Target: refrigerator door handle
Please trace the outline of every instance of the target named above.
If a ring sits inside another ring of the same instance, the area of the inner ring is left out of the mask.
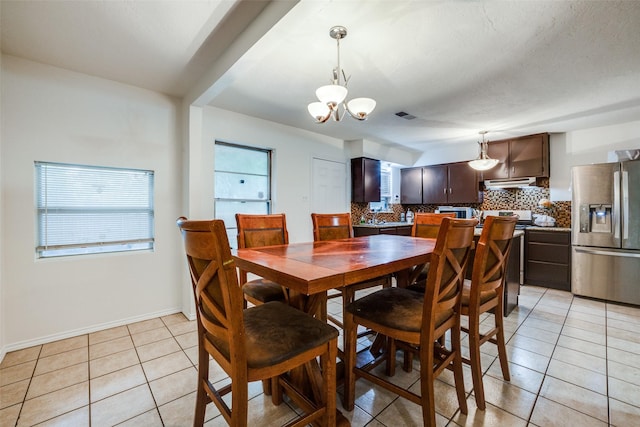
[[[626,170],[622,172],[622,213],[623,235],[623,241],[628,240],[629,236],[629,198],[629,174]]]
[[[632,258],[640,258],[640,253],[630,252],[620,252],[603,250],[601,249],[584,248],[574,247],[575,251],[579,253],[584,253],[598,255],[615,256],[619,257]]]
[[[614,195],[613,219],[614,235],[614,239],[618,240],[618,244],[619,246],[620,232],[620,172],[615,170],[614,175],[613,189]]]

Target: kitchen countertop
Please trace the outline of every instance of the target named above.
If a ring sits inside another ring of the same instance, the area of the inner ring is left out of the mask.
[[[402,226],[406,226],[410,227],[414,224],[412,224],[405,222],[382,222],[384,223],[371,224],[367,223],[361,224],[363,223],[353,225],[354,229],[356,227],[377,228],[395,227]]]
[[[548,227],[534,226],[531,226],[527,227],[527,230],[545,231],[558,232],[571,232],[571,228],[559,227]]]

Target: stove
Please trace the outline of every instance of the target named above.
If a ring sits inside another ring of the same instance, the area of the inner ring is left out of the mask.
[[[486,218],[488,216],[505,216],[518,215],[518,220],[515,228],[521,230],[533,225],[532,212],[531,210],[487,210],[483,212],[482,218]],[[477,226],[482,228],[482,223]]]

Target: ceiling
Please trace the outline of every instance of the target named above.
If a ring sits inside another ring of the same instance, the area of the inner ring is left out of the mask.
[[[477,141],[479,130],[489,130],[489,140],[542,132],[560,132],[632,121],[640,119],[640,1],[470,1],[384,0],[217,1],[55,1],[1,0],[1,32],[3,53],[181,97],[196,89],[206,94],[209,105],[346,140],[369,140],[422,152],[435,145]],[[346,117],[339,123],[316,124],[306,111],[307,104],[315,100],[315,88],[328,83],[336,63],[336,43],[328,31],[334,25],[346,26],[349,35],[341,42],[341,66],[350,78],[348,98],[372,97],[378,105],[369,119],[362,122]],[[266,29],[263,17],[274,4],[281,5]],[[254,40],[239,47],[234,41],[250,33]],[[208,82],[209,70],[222,64],[224,69]],[[401,110],[417,117],[410,121],[394,115]],[[224,56],[229,49],[242,50],[230,59]]]

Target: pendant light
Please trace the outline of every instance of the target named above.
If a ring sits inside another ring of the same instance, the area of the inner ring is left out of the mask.
[[[479,134],[482,135],[482,142],[478,141],[480,152],[478,158],[469,162],[468,163],[471,168],[482,171],[487,170],[492,168],[498,164],[499,160],[490,158],[487,153],[488,147],[488,141],[485,140],[485,136],[488,131],[480,131]]]
[[[345,101],[348,93],[347,84],[350,77],[347,78],[340,65],[340,40],[346,37],[347,31],[345,27],[339,26],[335,26],[330,29],[330,37],[336,39],[337,43],[337,66],[333,70],[332,75],[331,84],[322,86],[316,90],[316,95],[319,100],[308,105],[308,112],[315,119],[316,123],[324,123],[331,117],[336,121],[340,121],[344,116],[346,111],[352,118],[361,121],[366,120],[369,115],[376,106],[376,101],[370,98],[356,98],[349,101]],[[343,106],[344,112],[340,115],[339,106]],[[340,80],[344,79],[344,83]]]

